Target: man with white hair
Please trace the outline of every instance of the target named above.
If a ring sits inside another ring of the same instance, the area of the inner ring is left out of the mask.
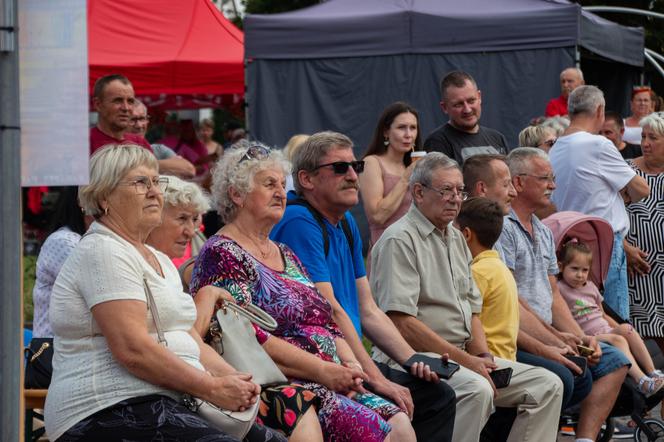
[[[627,259],[639,261],[644,261],[639,249],[624,242],[624,238],[629,230],[629,218],[625,209],[625,204],[641,200],[649,194],[650,189],[645,179],[637,175],[634,171],[624,160],[613,144],[606,138],[598,134],[603,125],[605,103],[602,91],[594,86],[580,86],[571,93],[569,99],[569,114],[572,122],[569,127],[554,145],[550,153],[551,164],[557,177],[557,188],[553,194],[552,200],[560,210],[571,210],[600,217],[609,222],[614,232],[614,245],[608,275],[604,285],[604,298],[608,305],[624,319],[629,318],[629,307],[627,283]]]
[[[568,97],[571,92],[578,87],[585,84],[582,71],[578,68],[574,67],[570,67],[563,70],[560,74],[560,80],[561,94],[559,97],[551,99],[547,104],[545,112],[546,117],[551,117],[560,115],[564,116],[568,115]]]

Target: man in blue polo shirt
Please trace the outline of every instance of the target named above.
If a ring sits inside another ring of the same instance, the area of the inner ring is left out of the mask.
[[[355,160],[350,139],[344,135],[333,132],[321,132],[311,136],[296,153],[293,159],[293,180],[297,194],[289,193],[289,204],[281,222],[274,227],[271,237],[290,246],[303,263],[320,292],[332,305],[334,318],[369,379],[368,388],[392,400],[411,415],[418,440],[452,441],[456,402],[454,391],[443,382],[436,383],[437,377],[431,373],[428,366],[417,365],[411,374],[374,363],[363,347],[360,337],[363,333],[382,351],[402,365],[416,352],[402,337],[392,322],[375,304],[366,276],[359,230],[351,214],[346,211],[359,202],[359,186],[358,175],[363,169],[363,162]]]

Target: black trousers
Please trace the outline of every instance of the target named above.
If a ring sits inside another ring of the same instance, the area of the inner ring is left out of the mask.
[[[391,381],[409,389],[414,403],[414,415],[412,423],[418,441],[428,441],[443,442],[452,440],[456,406],[456,397],[453,389],[443,381],[437,384],[424,381],[405,372],[393,369],[385,364],[375,362],[384,376]]]
[[[56,442],[101,441],[145,441],[149,440],[170,441],[215,442],[239,442],[239,440],[212,427],[202,418],[185,407],[168,397],[159,395],[150,395],[126,400],[93,414],[76,424],[61,436]],[[255,424],[244,439],[248,442],[285,442],[287,438],[273,430]]]

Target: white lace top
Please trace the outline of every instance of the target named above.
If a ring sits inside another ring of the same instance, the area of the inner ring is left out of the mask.
[[[143,280],[145,274],[155,300],[169,349],[187,362],[201,369],[198,345],[188,332],[196,319],[196,309],[191,297],[183,292],[178,272],[167,256],[153,249],[164,272],[163,278],[155,272],[132,245],[99,223],[93,223],[89,232],[102,232],[84,236],[63,266],[53,288],[50,306],[50,320],[54,335],[53,375],[45,405],[45,421],[47,436],[54,441],[75,424],[89,415],[129,398],[153,394],[164,394],[177,399],[179,395],[142,380],[129,373],[111,354],[106,340],[91,313],[91,308],[100,303],[118,300],[138,300],[146,302]],[[156,330],[149,310],[145,318],[149,333],[157,339]]]

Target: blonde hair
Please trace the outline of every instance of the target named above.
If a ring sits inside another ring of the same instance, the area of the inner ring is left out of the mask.
[[[309,137],[309,135],[303,134],[296,134],[291,137],[287,143],[284,148],[284,152],[288,160],[292,161],[295,153],[303,144]]]
[[[89,185],[79,187],[79,203],[84,212],[88,215],[99,218],[103,212],[100,202],[108,197],[115,189],[124,176],[130,171],[142,165],[158,171],[158,161],[150,151],[137,145],[129,144],[109,144],[96,151],[90,159],[90,176]]]

